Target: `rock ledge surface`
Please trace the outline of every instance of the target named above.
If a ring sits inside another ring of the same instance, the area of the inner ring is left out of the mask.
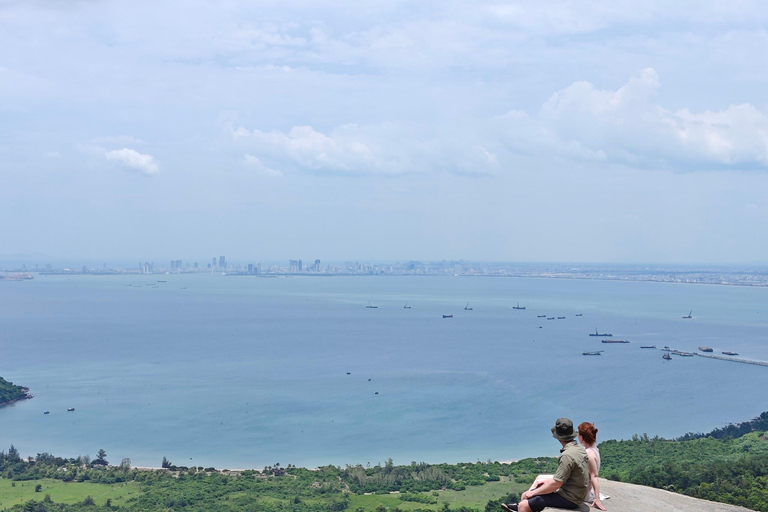
[[[603,503],[609,512],[754,512],[745,508],[727,504],[703,500],[659,489],[631,484],[605,480],[600,478],[600,492],[611,497]],[[563,509],[548,508],[544,511],[555,512]],[[593,507],[590,511],[597,511]]]

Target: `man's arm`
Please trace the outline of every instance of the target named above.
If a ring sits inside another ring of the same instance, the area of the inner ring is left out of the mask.
[[[552,493],[559,489],[564,483],[554,479],[547,479],[542,485],[532,490],[527,491],[522,494],[521,499],[526,500],[538,495],[543,495]]]

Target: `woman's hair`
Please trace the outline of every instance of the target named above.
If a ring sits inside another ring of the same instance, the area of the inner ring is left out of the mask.
[[[582,422],[578,427],[578,432],[581,436],[585,443],[589,445],[595,443],[598,430],[593,423],[586,422]]]

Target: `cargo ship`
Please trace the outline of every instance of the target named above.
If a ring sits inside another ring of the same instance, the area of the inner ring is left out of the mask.
[[[589,352],[585,351],[582,355],[589,356],[593,356],[597,355],[597,356],[601,355],[601,352],[603,351],[593,351]]]
[[[608,333],[599,333],[599,332],[596,327],[595,332],[596,333],[590,333],[589,336],[598,337],[612,337],[612,334]]]
[[[642,346],[639,348],[644,349],[654,349],[658,348],[654,345],[650,345],[652,346]]]
[[[610,340],[605,339],[601,341],[603,342],[601,343],[612,344],[626,344],[631,342],[628,340],[617,340],[619,339],[613,340],[614,339]]]
[[[698,347],[700,351],[705,352],[713,352],[713,348],[704,346],[699,346],[701,347]]]
[[[520,305],[519,307],[519,303],[518,301],[517,305],[512,307],[512,309],[517,310],[525,310],[526,308],[525,306],[521,307]]]
[[[736,356],[740,354],[735,352],[729,351],[722,351],[722,354],[730,356]]]

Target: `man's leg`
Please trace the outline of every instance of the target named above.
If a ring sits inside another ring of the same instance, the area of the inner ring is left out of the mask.
[[[518,511],[521,512],[532,512],[532,510],[528,503],[528,500],[524,500],[518,503]]]

